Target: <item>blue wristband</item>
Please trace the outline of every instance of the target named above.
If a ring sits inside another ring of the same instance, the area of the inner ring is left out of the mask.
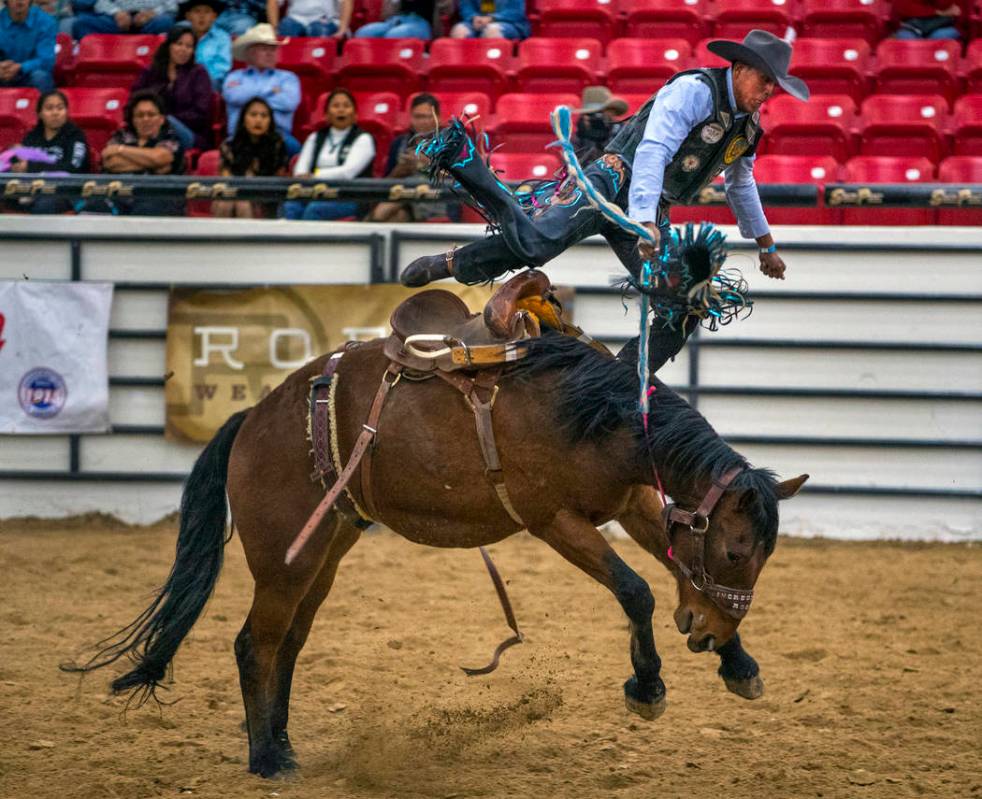
[[[759,251],[762,254],[766,253],[768,254],[772,254],[776,252],[777,248],[776,244],[772,244],[766,248],[761,247]]]

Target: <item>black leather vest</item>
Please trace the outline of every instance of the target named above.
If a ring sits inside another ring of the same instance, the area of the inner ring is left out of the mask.
[[[725,68],[690,70],[678,73],[671,78],[669,83],[685,75],[695,76],[711,89],[713,106],[711,114],[692,129],[666,168],[661,201],[671,204],[689,204],[725,168],[737,159],[754,153],[763,131],[759,124],[759,114],[746,115],[735,121],[734,111],[730,105]],[[623,128],[605,147],[606,152],[618,154],[629,163],[633,163],[636,150],[643,138],[649,115],[657,95],[653,95],[633,117],[625,122]]]
[[[337,164],[341,165],[345,163],[351,148],[360,134],[365,132],[355,124],[349,130],[340,144]],[[311,172],[315,172],[319,155],[328,138],[329,126],[326,126],[317,131],[311,163]],[[355,177],[371,177],[373,173],[373,160]]]

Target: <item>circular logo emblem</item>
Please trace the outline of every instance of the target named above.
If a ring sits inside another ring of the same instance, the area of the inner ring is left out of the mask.
[[[701,161],[696,155],[691,154],[684,157],[681,164],[683,171],[690,172],[694,171],[699,168]]]
[[[724,164],[730,164],[733,162],[745,152],[749,149],[749,144],[746,138],[741,136],[736,138],[728,145],[724,154]]]
[[[702,140],[709,144],[714,144],[719,142],[722,138],[724,134],[724,130],[722,126],[716,123],[711,123],[704,126],[701,130],[700,135]]]
[[[64,407],[67,396],[67,390],[63,378],[54,370],[44,367],[40,367],[28,371],[20,381],[18,389],[18,398],[21,406],[25,413],[34,418],[46,419],[56,416]]]

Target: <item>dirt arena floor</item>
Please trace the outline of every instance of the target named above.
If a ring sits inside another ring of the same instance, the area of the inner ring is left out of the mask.
[[[612,597],[536,540],[522,535],[492,547],[528,641],[509,651],[494,675],[468,679],[457,664],[481,665],[508,632],[478,552],[418,548],[389,533],[366,534],[345,561],[299,661],[290,727],[302,769],[290,780],[265,781],[246,773],[247,750],[232,645],[250,602],[251,582],[237,538],[232,540],[216,596],[176,659],[169,707],[131,710],[124,716],[121,699],[107,699],[108,672],[79,678],[59,672],[56,664],[132,619],[170,568],[176,532],[173,524],[131,529],[100,518],[68,522],[0,522],[0,796],[6,799],[185,796],[310,798],[633,797],[976,797],[982,799],[982,649],[978,634],[982,600],[982,546],[853,544],[783,539],[763,574],[754,608],[742,626],[744,643],[760,662],[767,693],[752,703],[728,693],[715,673],[716,656],[691,654],[671,624],[675,581],[631,542],[617,542],[618,551],[650,582],[658,600],[655,629],[670,701],[666,714],[650,724],[624,710],[621,685],[630,672],[625,621]]]

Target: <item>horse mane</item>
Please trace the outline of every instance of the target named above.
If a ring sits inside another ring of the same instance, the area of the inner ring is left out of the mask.
[[[640,457],[645,457],[640,448],[645,446],[645,432],[637,402],[640,388],[635,365],[609,356],[570,336],[548,333],[528,342],[528,356],[515,364],[512,370],[521,380],[555,372],[552,398],[559,427],[573,444],[602,439],[623,426],[628,426],[638,443]],[[732,487],[753,490],[756,500],[746,509],[769,554],[775,544],[778,527],[776,477],[770,470],[752,468],[748,461],[725,442],[702,415],[677,393],[654,377],[650,407],[647,445],[667,471],[684,481],[719,477],[735,465],[744,469],[733,481]]]

